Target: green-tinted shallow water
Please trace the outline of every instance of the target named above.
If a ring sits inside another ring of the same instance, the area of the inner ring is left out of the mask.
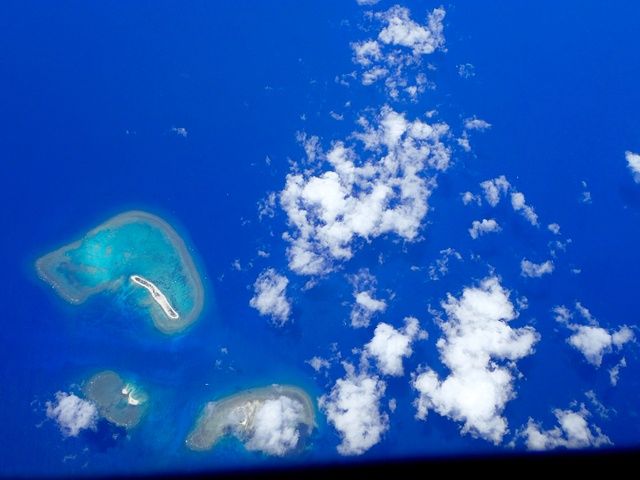
[[[58,249],[38,259],[36,265],[40,277],[51,285],[63,298],[72,303],[81,303],[94,294],[102,292],[119,292],[132,299],[134,304],[149,315],[158,329],[165,333],[173,333],[183,330],[197,319],[203,307],[204,295],[201,278],[184,243],[172,227],[157,216],[139,211],[128,211],[112,218],[90,231],[81,239]],[[131,275],[138,275],[153,283],[162,293],[175,311],[179,314],[179,318],[170,318],[146,289],[131,280]]]
[[[117,373],[110,371],[104,371],[93,376],[84,387],[84,391],[88,399],[96,404],[101,416],[120,427],[131,428],[137,425],[145,412],[148,399],[146,393],[134,384],[125,382]]]

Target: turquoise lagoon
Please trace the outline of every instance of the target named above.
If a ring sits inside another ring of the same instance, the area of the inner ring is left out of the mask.
[[[70,303],[81,304],[91,296],[101,293],[119,294],[138,310],[145,313],[159,330],[167,334],[180,332],[196,321],[203,308],[204,294],[202,281],[185,243],[169,224],[157,216],[141,211],[127,211],[112,218],[89,231],[84,237],[43,256],[35,262],[39,277],[49,283],[60,296]]]

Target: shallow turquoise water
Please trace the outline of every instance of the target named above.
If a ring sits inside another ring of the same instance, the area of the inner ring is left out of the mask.
[[[74,303],[81,303],[93,294],[106,291],[117,294],[117,301],[126,308],[138,308],[148,311],[157,327],[166,334],[182,330],[196,320],[202,309],[204,293],[200,276],[184,244],[175,231],[165,222],[156,216],[141,212],[131,211],[116,216],[90,231],[80,240],[57,250],[40,258],[36,264],[43,280],[47,281],[66,299]],[[148,291],[130,280],[131,275],[139,275],[152,282],[166,297],[171,305],[180,314],[178,319],[169,318],[150,296]]]

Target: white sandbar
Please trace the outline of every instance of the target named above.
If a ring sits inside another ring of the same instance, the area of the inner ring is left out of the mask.
[[[155,284],[139,275],[131,275],[130,280],[148,290],[154,300],[162,309],[168,318],[175,320],[179,319],[179,315],[171,305],[166,297]]]

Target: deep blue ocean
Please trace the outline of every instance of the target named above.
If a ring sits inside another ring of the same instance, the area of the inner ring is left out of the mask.
[[[414,101],[395,102],[392,106],[412,117],[433,109],[458,133],[465,118],[476,116],[492,123],[491,130],[471,135],[472,153],[454,150],[451,167],[438,178],[419,242],[401,242],[393,234],[357,244],[355,257],[308,291],[303,288],[309,278],[288,271],[285,248],[286,215],[276,206],[274,218],[258,219],[258,204],[268,193],[282,190],[291,162],[305,156],[295,133],[318,135],[325,146],[350,135],[361,112],[390,102],[383,88],[335,82],[335,77],[354,71],[350,43],[368,36],[364,10],[389,8],[393,1],[363,8],[354,1],[240,1],[227,2],[5,1],[0,6],[0,220],[2,328],[0,332],[0,475],[195,471],[213,469],[472,454],[501,454],[525,449],[522,441],[506,446],[529,417],[554,427],[553,409],[588,401],[584,393],[592,389],[611,414],[591,417],[617,447],[639,445],[640,366],[637,343],[623,348],[627,364],[614,388],[607,372],[622,356],[612,353],[597,370],[566,344],[567,332],[553,320],[552,307],[581,301],[606,328],[638,324],[637,279],[640,272],[640,187],[624,163],[625,150],[640,151],[640,79],[639,3],[634,1],[453,1],[444,3],[446,48],[427,59],[437,68],[428,74],[436,86]],[[358,362],[351,350],[369,342],[376,322],[364,330],[348,327],[353,291],[345,276],[366,267],[378,278],[378,292],[396,294],[379,320],[399,325],[405,316],[416,316],[430,338],[416,343],[401,378],[388,378],[386,399],[398,399],[384,440],[359,457],[342,457],[335,451],[340,438],[321,413],[310,450],[284,460],[247,452],[231,440],[206,453],[190,452],[183,443],[204,402],[247,388],[278,383],[299,385],[317,399],[345,372],[337,361],[324,376],[304,362],[314,356],[331,357],[333,341],[345,359]],[[460,433],[460,424],[431,411],[426,422],[416,421],[408,374],[425,362],[444,372],[434,345],[441,333],[427,309],[495,270],[514,298],[526,295],[529,307],[512,324],[533,326],[541,335],[535,354],[518,361],[517,397],[505,406],[510,432],[500,446]],[[79,237],[114,214],[131,209],[147,210],[171,222],[192,251],[205,283],[206,305],[200,320],[183,334],[168,337],[99,296],[77,307],[66,303],[36,277],[34,262],[40,256]],[[57,391],[72,391],[95,372],[111,368],[141,380],[152,398],[148,415],[137,428],[127,433],[102,421],[97,430],[66,439],[44,410]],[[533,229],[504,202],[495,208],[463,206],[459,194],[503,173],[524,193],[541,219],[542,229]],[[294,321],[277,329],[248,304],[257,274],[269,266],[287,274]],[[564,240],[573,240],[557,258],[555,272],[539,280],[520,276],[521,258],[545,259],[552,236],[544,225],[560,223]],[[450,261],[450,272],[436,283],[410,266],[428,267],[450,246],[463,254],[465,262]],[[499,218],[504,231],[478,243],[465,230],[484,214]],[[440,2],[410,1],[405,3],[419,21]],[[465,79],[457,73],[461,64],[472,64],[475,75]],[[591,204],[580,201],[585,190],[591,191]],[[331,110],[345,115],[341,122],[330,117]],[[258,257],[257,250],[270,251],[269,259]],[[186,138],[172,129],[187,128]]]

